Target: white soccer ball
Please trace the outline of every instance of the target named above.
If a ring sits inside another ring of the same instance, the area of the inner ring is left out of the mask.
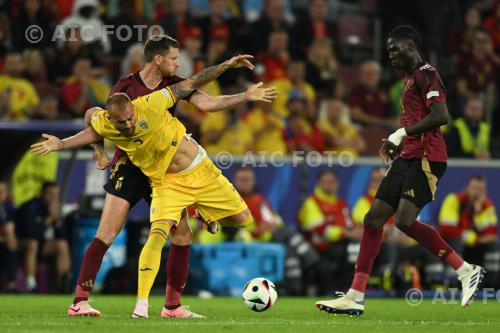
[[[273,282],[265,278],[254,278],[247,283],[244,288],[242,296],[245,304],[252,310],[257,312],[261,312],[266,310],[273,306],[277,299],[277,293],[276,288]]]

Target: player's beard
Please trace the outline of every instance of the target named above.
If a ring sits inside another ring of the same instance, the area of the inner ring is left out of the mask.
[[[120,132],[126,137],[131,137],[133,136],[135,131],[134,132],[134,128],[129,128],[131,129],[125,129]]]

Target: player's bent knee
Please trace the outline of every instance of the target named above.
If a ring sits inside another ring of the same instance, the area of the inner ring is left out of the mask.
[[[364,226],[367,227],[376,229],[377,228],[382,228],[386,221],[383,221],[375,215],[374,215],[372,211],[371,210],[365,215],[364,222]]]
[[[176,245],[181,246],[191,245],[192,241],[193,235],[190,229],[191,228],[178,228],[172,233],[171,238],[171,242]]]
[[[410,226],[414,221],[412,218],[412,220],[404,218],[405,217],[398,217],[397,215],[396,220],[396,227],[400,230],[404,232],[406,232]]]
[[[240,228],[244,228],[249,227],[254,224],[254,219],[250,211],[248,209],[239,214],[240,215],[235,225],[236,226]]]

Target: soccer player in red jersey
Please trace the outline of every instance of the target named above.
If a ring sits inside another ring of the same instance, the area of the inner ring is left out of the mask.
[[[332,313],[361,315],[364,311],[364,295],[370,271],[381,247],[384,225],[394,214],[397,227],[424,247],[454,268],[462,285],[462,306],[467,306],[474,297],[485,273],[482,267],[466,263],[440,235],[434,227],[416,220],[420,211],[425,204],[433,200],[437,183],[446,170],[447,152],[445,142],[439,127],[448,123],[448,113],[446,105],[446,92],[438,72],[429,64],[423,61],[419,53],[420,38],[415,30],[408,26],[398,26],[389,33],[387,43],[390,61],[395,70],[405,74],[404,87],[401,98],[400,128],[390,135],[383,143],[379,154],[385,162],[392,160],[391,165],[378,190],[371,208],[364,218],[364,230],[359,254],[351,287],[346,294],[336,299],[316,302],[316,308]]]
[[[79,274],[73,303],[67,310],[68,316],[99,316],[100,312],[89,305],[88,298],[105,254],[124,225],[129,211],[133,207],[142,199],[151,202],[151,189],[148,178],[140,170],[129,161],[126,154],[120,150],[116,150],[111,164],[102,146],[94,145],[94,158],[98,169],[105,169],[111,165],[111,173],[109,181],[104,186],[106,193],[101,219],[96,236],[85,252]],[[133,99],[177,83],[185,79],[176,75],[179,65],[179,43],[174,39],[165,35],[151,37],[146,43],[144,49],[145,65],[143,69],[120,79],[113,88],[111,93],[123,92]],[[193,318],[199,316],[181,305],[180,298],[188,277],[190,244],[192,239],[192,233],[187,223],[187,216],[183,214],[180,223],[172,234],[166,265],[167,275],[165,310],[172,317]],[[183,99],[206,111],[212,111],[230,108],[241,103],[249,101],[259,89],[257,85],[252,85],[245,93],[212,97],[197,90]],[[246,56],[242,56],[228,68],[245,67],[253,71],[253,67]],[[85,123],[89,126],[91,112],[87,112]],[[174,114],[175,105],[169,111]]]

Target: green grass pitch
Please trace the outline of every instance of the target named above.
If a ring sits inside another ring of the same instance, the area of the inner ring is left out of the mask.
[[[133,332],[171,332],[178,333],[189,332],[200,333],[223,332],[243,332],[247,333],[264,332],[336,332],[417,332],[421,333],[428,332],[500,332],[500,303],[496,300],[489,300],[487,304],[477,302],[466,309],[462,309],[459,304],[434,304],[429,300],[425,300],[418,306],[413,307],[406,304],[405,299],[368,299],[366,303],[366,313],[360,317],[336,316],[321,312],[314,307],[315,298],[279,298],[275,306],[266,312],[258,313],[248,310],[240,299],[226,298],[201,299],[194,297],[184,297],[183,303],[190,305],[193,310],[208,316],[207,320],[160,319],[159,314],[164,298],[157,296],[151,298],[150,319],[136,320],[129,318],[135,299],[131,296],[107,296],[95,295],[92,304],[104,314],[99,318],[70,318],[65,315],[66,309],[71,301],[71,296],[16,295],[14,296],[0,296],[0,333],[13,332],[83,332],[87,333],[102,332],[124,333]]]

